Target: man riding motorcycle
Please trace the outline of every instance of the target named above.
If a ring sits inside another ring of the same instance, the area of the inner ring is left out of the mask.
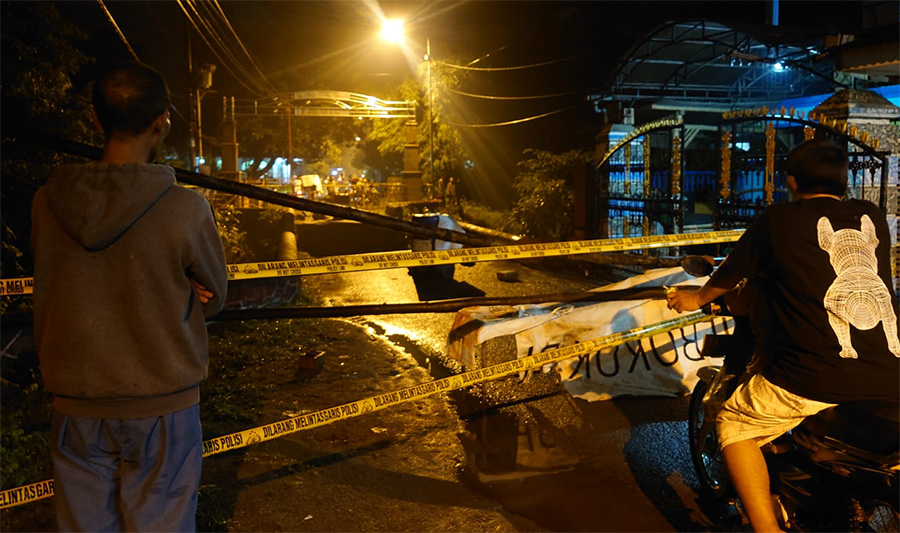
[[[708,282],[697,292],[677,291],[668,295],[668,307],[679,312],[696,310],[733,289],[743,279],[763,279],[763,296],[754,308],[757,340],[756,355],[766,361],[765,369],[740,383],[717,417],[717,431],[730,477],[755,531],[780,531],[769,492],[769,477],[760,447],[800,424],[805,418],[833,405],[858,402],[876,402],[892,406],[886,411],[900,417],[900,341],[898,337],[897,302],[890,280],[890,236],[884,215],[875,205],[863,200],[842,200],[847,188],[848,158],[846,150],[832,141],[819,139],[805,142],[790,152],[787,162],[787,184],[796,201],[770,206],[742,237]]]

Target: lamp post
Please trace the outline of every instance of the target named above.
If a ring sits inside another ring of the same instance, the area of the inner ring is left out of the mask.
[[[424,59],[427,63],[428,118],[429,127],[428,131],[429,139],[429,170],[432,192],[432,196],[434,192],[433,188],[436,183],[434,169],[434,101],[432,69],[432,59],[430,42],[430,38],[426,38],[426,51]],[[402,44],[404,41],[403,22],[399,20],[384,20],[382,26],[381,34],[382,38],[390,42],[398,43]]]
[[[434,195],[434,184],[438,182],[434,179],[434,86],[431,80],[431,38],[425,38],[425,58],[428,62],[428,168],[431,179],[431,190],[432,198]]]
[[[432,59],[430,45],[430,38],[426,38],[426,54],[425,58],[427,62],[428,70],[428,81],[429,107],[429,164],[432,198],[434,195],[434,186],[436,182],[434,171],[434,156],[433,113],[434,103],[432,77]]]

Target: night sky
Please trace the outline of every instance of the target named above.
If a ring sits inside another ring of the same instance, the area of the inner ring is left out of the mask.
[[[739,26],[766,24],[771,2],[730,1],[688,2],[660,1],[546,2],[488,1],[464,2],[385,2],[336,0],[328,1],[223,1],[219,4],[241,40],[271,85],[283,92],[318,89],[341,90],[386,97],[386,90],[413,72],[398,47],[380,40],[381,17],[406,19],[407,44],[420,59],[429,38],[434,59],[465,63],[476,60],[479,67],[511,67],[574,58],[547,66],[514,71],[471,73],[461,90],[476,94],[499,96],[529,96],[574,92],[570,95],[524,101],[456,100],[465,111],[462,118],[472,124],[489,124],[520,119],[562,109],[568,110],[515,126],[463,128],[464,138],[481,159],[482,169],[508,182],[524,147],[561,151],[577,147],[589,147],[603,120],[585,101],[586,95],[607,85],[616,63],[652,29],[669,20],[713,20]],[[140,58],[159,69],[169,82],[177,106],[187,109],[188,72],[186,39],[188,21],[176,2],[145,1],[106,1],[105,5]],[[850,31],[861,21],[859,2],[780,2],[779,16],[786,35],[792,25]],[[128,54],[97,1],[57,3],[60,12],[90,34],[85,52],[106,62]],[[221,96],[254,97],[246,83],[240,83],[196,34],[192,38],[193,62],[217,64],[212,93],[205,98],[204,106],[221,109]],[[219,117],[205,117],[203,122],[214,124]]]

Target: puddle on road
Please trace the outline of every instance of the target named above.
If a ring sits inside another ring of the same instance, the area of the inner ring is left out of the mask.
[[[454,373],[447,369],[445,365],[433,360],[430,354],[425,351],[416,340],[412,338],[406,330],[357,317],[347,320],[355,325],[368,329],[371,336],[384,339],[400,351],[407,354],[417,362],[419,366],[429,371],[433,378],[438,379],[450,376]]]
[[[541,431],[537,424],[520,420],[515,415],[492,408],[486,409],[481,399],[472,393],[456,390],[448,394],[468,432],[459,436],[466,454],[466,463],[459,473],[460,480],[470,488],[495,500],[507,511],[526,518],[551,531],[596,531],[599,519],[592,510],[597,506],[597,498],[615,491],[615,488],[597,489],[598,472],[579,463],[578,459],[553,444]],[[368,328],[373,336],[382,338],[412,357],[437,380],[453,373],[439,363],[435,363],[415,341],[398,330],[389,332],[380,324],[366,320],[351,320],[357,325]]]
[[[538,424],[521,420],[516,415],[491,408],[485,411],[480,399],[470,394],[458,393],[453,398],[469,433],[459,435],[466,454],[466,463],[460,474],[461,481],[472,489],[494,499],[507,511],[529,519],[549,531],[598,531],[601,523],[612,530],[628,530],[627,522],[614,523],[627,513],[619,513],[619,517],[602,517],[597,514],[598,500],[604,500],[615,492],[615,488],[597,486],[602,474],[579,462],[578,458],[557,447]]]

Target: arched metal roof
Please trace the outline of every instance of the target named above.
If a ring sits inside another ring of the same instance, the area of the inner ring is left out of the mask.
[[[652,100],[655,108],[665,109],[721,111],[736,108],[777,102],[786,98],[832,90],[835,83],[831,80],[833,65],[823,58],[821,43],[814,40],[801,44],[787,44],[774,40],[766,42],[726,25],[710,21],[668,22],[647,34],[619,61],[611,87],[607,91],[591,96],[595,102],[620,101],[632,106]]]

